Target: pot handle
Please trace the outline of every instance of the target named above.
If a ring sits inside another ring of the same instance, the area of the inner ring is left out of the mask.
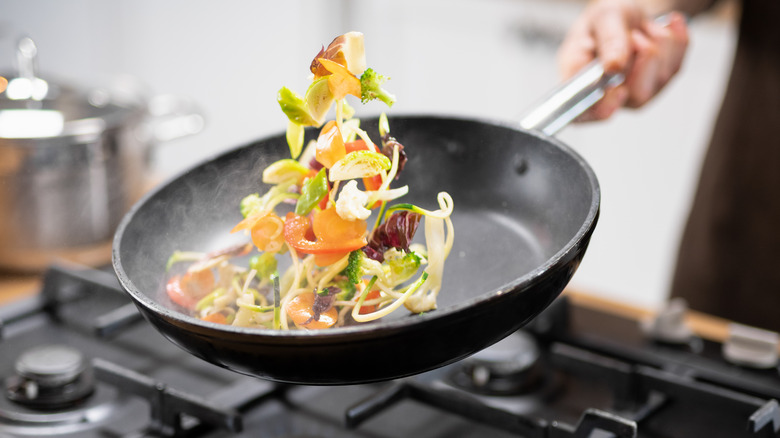
[[[574,76],[557,87],[552,91],[521,118],[520,126],[525,129],[538,131],[550,136],[553,135],[601,99],[604,95],[606,89],[616,86],[623,82],[625,76],[621,73],[605,74],[602,64],[596,59],[583,68]]]
[[[162,143],[196,134],[202,131],[205,124],[204,118],[199,112],[195,104],[189,99],[180,96],[169,94],[163,94],[152,97],[148,106],[150,116],[149,125],[149,132],[154,143]]]

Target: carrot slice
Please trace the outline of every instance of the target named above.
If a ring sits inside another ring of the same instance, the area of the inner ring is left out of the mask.
[[[219,324],[227,324],[227,319],[224,314],[217,312],[218,313],[213,313],[206,316],[202,318],[202,320]]]
[[[360,307],[359,314],[365,314],[372,313],[376,311],[378,307],[377,305],[364,305]],[[380,297],[380,290],[373,290],[368,293],[366,297],[366,301],[378,298]]]
[[[312,317],[314,315],[313,306],[316,295],[312,292],[305,292],[295,297],[287,304],[286,309],[288,315],[297,326],[304,327],[308,329],[322,329],[330,327],[336,323],[338,318],[338,314],[337,309],[333,308],[321,313],[318,320],[313,320]]]
[[[341,253],[325,254],[315,254],[314,259],[316,266],[322,267],[329,266],[337,262],[350,253],[349,251]]]

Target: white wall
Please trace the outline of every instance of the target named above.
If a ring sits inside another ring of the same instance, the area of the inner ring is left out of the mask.
[[[557,83],[554,49],[584,3],[570,0],[421,0],[259,1],[127,0],[108,2],[93,0],[3,0],[0,4],[0,68],[6,72],[13,67],[13,41],[23,32],[38,42],[41,70],[81,84],[105,85],[121,74],[133,75],[146,83],[152,92],[190,96],[202,110],[208,123],[202,134],[161,146],[155,155],[154,170],[164,178],[219,151],[284,129],[286,123],[274,99],[281,85],[304,91],[308,64],[318,48],[339,34],[354,29],[365,33],[368,64],[393,79],[386,85],[400,98],[390,113],[444,113],[516,121],[521,113]],[[558,136],[579,151],[592,164],[601,182],[603,197],[601,218],[587,255],[572,285],[583,290],[636,305],[657,306],[665,299],[674,254],[702,154],[721,94],[733,48],[734,32],[731,22],[704,16],[692,22],[692,45],[681,75],[652,104],[639,111],[627,111],[605,123],[568,127]],[[360,111],[373,114],[383,109],[377,103]]]

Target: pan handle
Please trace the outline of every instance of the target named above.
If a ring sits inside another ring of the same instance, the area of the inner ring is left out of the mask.
[[[574,76],[556,88],[545,98],[535,106],[521,118],[520,125],[525,129],[539,131],[547,135],[552,136],[574,119],[600,100],[604,95],[606,89],[616,86],[623,82],[625,76],[621,73],[605,73],[602,64],[597,59],[592,61]]]
[[[551,91],[548,95],[521,117],[520,126],[525,129],[538,131],[550,136],[556,133],[602,98],[607,89],[621,84],[625,80],[625,76],[622,72],[610,73],[605,73],[602,64],[596,58],[587,65],[571,78]],[[662,14],[654,19],[656,23],[665,26],[669,24],[669,14]]]

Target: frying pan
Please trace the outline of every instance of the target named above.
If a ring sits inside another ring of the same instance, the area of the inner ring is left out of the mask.
[[[321,330],[279,331],[218,325],[179,313],[165,297],[166,261],[175,250],[212,251],[242,242],[245,237],[228,233],[241,218],[237,205],[245,195],[266,190],[259,181],[263,168],[289,154],[284,135],[268,138],[227,151],[196,166],[150,192],[127,213],[116,232],[113,245],[113,265],[120,282],[146,319],[169,340],[196,356],[224,368],[278,382],[326,385],[367,383],[413,375],[457,361],[495,343],[532,320],[558,296],[577,269],[596,225],[601,193],[594,172],[579,155],[551,135],[598,99],[612,78],[603,74],[599,65],[594,63],[573,79],[557,89],[517,125],[484,120],[436,116],[390,117],[391,134],[403,144],[410,157],[399,181],[393,186],[409,185],[410,191],[403,201],[436,210],[436,193],[447,190],[454,200],[455,243],[445,266],[443,286],[438,298],[438,310],[415,316],[401,310],[389,318],[361,325]],[[376,137],[377,120],[362,120],[361,126]]]

